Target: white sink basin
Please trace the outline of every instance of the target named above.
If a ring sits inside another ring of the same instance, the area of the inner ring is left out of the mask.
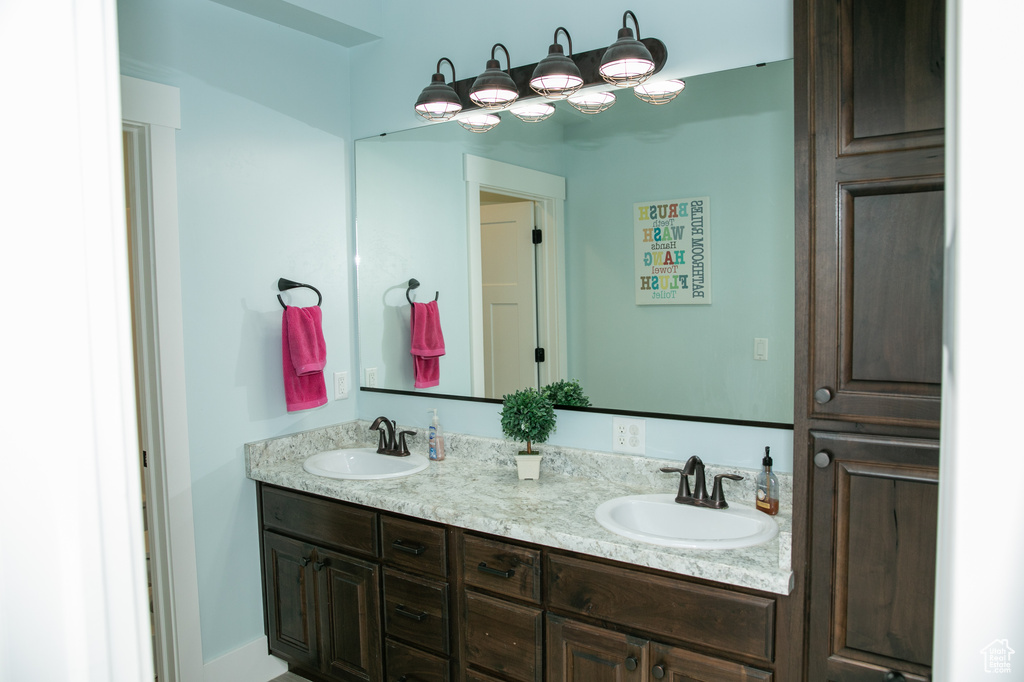
[[[358,479],[362,480],[396,478],[414,474],[427,468],[429,460],[421,455],[412,454],[402,457],[378,454],[375,448],[348,448],[319,453],[306,459],[302,467],[309,473],[326,477],[342,479]]]
[[[619,497],[600,504],[595,513],[596,520],[609,531],[631,539],[668,547],[706,549],[730,549],[751,546],[770,541],[778,534],[778,525],[772,517],[752,509],[736,506],[721,511],[674,503],[675,494],[648,494]]]

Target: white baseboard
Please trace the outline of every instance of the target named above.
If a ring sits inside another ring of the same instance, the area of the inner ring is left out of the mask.
[[[263,637],[205,664],[203,669],[205,682],[267,682],[287,672],[287,663],[268,653],[267,637]]]

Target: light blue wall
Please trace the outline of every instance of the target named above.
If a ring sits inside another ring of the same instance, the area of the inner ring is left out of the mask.
[[[356,416],[355,397],[310,411],[287,414],[283,395],[280,328],[282,310],[275,296],[279,276],[312,283],[323,292],[324,332],[328,347],[327,376],[339,370],[353,371],[354,337],[348,230],[350,210],[348,50],[205,0],[120,0],[118,10],[123,74],[180,87],[182,122],[176,144],[190,459],[204,660],[210,661],[264,635],[255,488],[244,474],[243,443],[350,420]],[[289,299],[298,306],[315,303],[315,295],[304,290]]]

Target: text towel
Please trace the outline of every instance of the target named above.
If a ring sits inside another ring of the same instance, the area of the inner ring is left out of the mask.
[[[440,324],[438,307],[436,300],[425,303],[412,303],[411,324],[411,352],[414,362],[414,388],[427,388],[439,385],[439,357],[445,354],[444,340]]]
[[[289,306],[284,309],[282,321],[282,358],[286,403],[288,412],[309,409],[323,405],[327,402],[326,386],[323,371],[326,361],[326,345],[322,330],[322,312],[319,306],[304,308]]]

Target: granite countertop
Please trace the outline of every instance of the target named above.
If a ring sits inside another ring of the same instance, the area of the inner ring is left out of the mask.
[[[331,479],[307,473],[302,467],[304,459],[319,452],[353,446],[377,446],[367,422],[358,421],[245,445],[247,476],[253,480],[471,530],[733,585],[786,595],[793,589],[793,576],[790,565],[792,492],[790,476],[780,475],[779,537],[759,546],[727,550],[673,549],[630,540],[605,530],[594,518],[594,510],[604,501],[624,495],[675,492],[679,478],[658,472],[661,466],[679,466],[681,462],[545,446],[539,481],[519,481],[514,460],[516,445],[505,441],[446,433],[446,460],[432,463],[424,472],[403,478],[365,481]],[[732,506],[752,505],[755,471],[707,465],[708,482],[718,473],[740,473],[746,479],[725,489]],[[421,437],[410,443],[412,452],[425,454]]]

